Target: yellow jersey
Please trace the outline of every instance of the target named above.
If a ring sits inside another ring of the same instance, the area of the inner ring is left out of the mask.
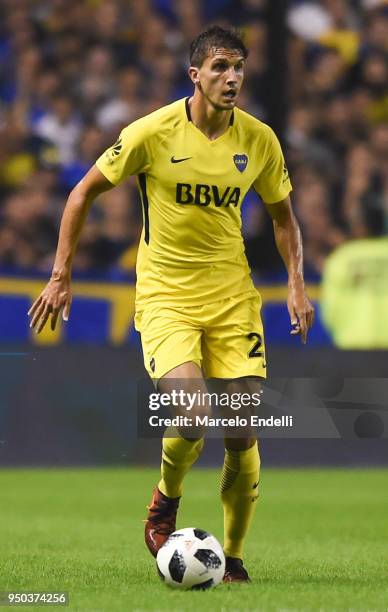
[[[136,175],[142,202],[144,224],[137,257],[136,309],[141,311],[148,304],[197,306],[255,290],[246,258],[241,230],[241,204],[248,190],[253,187],[265,203],[269,204],[283,200],[292,189],[279,142],[271,128],[242,110],[235,108],[228,129],[216,140],[210,140],[192,123],[188,98],[172,103],[136,121],[124,128],[115,144],[103,153],[96,163],[99,170],[115,186],[131,175]]]
[[[352,240],[337,248],[326,260],[322,280],[322,289],[321,306],[322,318],[332,335],[335,345],[342,349],[388,349],[388,323],[387,319],[388,305],[388,236]]]

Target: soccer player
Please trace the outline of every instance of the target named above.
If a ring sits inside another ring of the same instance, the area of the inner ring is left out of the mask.
[[[123,129],[116,143],[106,151],[70,194],[62,218],[57,251],[51,279],[30,310],[31,325],[39,334],[50,317],[53,330],[61,311],[64,320],[68,320],[71,301],[71,266],[78,238],[89,208],[94,198],[132,175],[137,175],[142,200],[144,224],[138,252],[135,326],[141,333],[145,367],[162,392],[172,390],[176,378],[185,391],[206,391],[205,378],[216,378],[226,392],[252,393],[267,375],[262,323],[260,317],[261,299],[252,282],[242,240],[240,208],[244,197],[251,186],[258,192],[273,220],[276,244],[288,270],[288,304],[293,334],[299,334],[304,344],[313,321],[313,309],[304,288],[301,235],[290,202],[291,185],[279,142],[268,126],[235,106],[243,80],[247,50],[237,32],[213,26],[199,35],[191,45],[189,75],[195,87],[192,97],[174,102],[136,121]],[[226,557],[225,582],[244,582],[250,579],[243,563],[243,546],[252,518],[258,493],[260,460],[257,441],[253,431],[239,437],[225,436],[225,456],[221,482],[221,497],[224,510],[224,549]],[[182,492],[183,478],[200,454],[203,444],[202,436],[194,438],[167,431],[163,439],[161,479],[154,491],[145,526],[146,543],[153,556],[175,529],[177,509]],[[196,414],[207,413],[208,407],[196,406]]]

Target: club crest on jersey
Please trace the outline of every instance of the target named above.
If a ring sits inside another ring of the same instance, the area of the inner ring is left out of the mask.
[[[233,160],[236,167],[241,173],[246,169],[248,162],[248,156],[245,154],[236,154],[233,156]]]

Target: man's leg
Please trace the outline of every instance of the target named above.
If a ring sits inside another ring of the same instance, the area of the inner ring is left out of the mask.
[[[163,437],[162,446],[161,479],[158,484],[158,489],[166,496],[172,498],[181,497],[183,490],[183,478],[201,454],[204,442],[203,438],[197,439],[187,439],[181,436],[175,428],[167,428]]]
[[[224,550],[227,561],[224,581],[229,582],[245,581],[249,580],[248,574],[242,564],[244,542],[248,533],[255,511],[258,494],[260,467],[260,459],[257,440],[252,430],[249,426],[240,433],[236,430],[224,438],[225,454],[221,480],[221,496],[224,512]],[[228,394],[235,393],[259,393],[261,384],[255,379],[239,379],[225,383],[224,389]],[[251,409],[243,411],[239,410],[237,414],[244,416],[249,420]]]
[[[161,479],[158,485],[159,490],[166,496],[173,498],[182,496],[184,477],[192,465],[198,458],[202,450],[204,442],[200,436],[201,432],[197,432],[198,437],[192,438],[193,431],[185,431],[174,428],[168,428],[164,434],[162,447]],[[189,362],[175,368],[163,377],[159,382],[158,388],[163,393],[170,393],[178,386],[187,393],[206,392],[205,383],[200,369],[195,363]],[[191,416],[201,413],[201,409],[197,407],[190,411]],[[186,438],[185,434],[191,437]]]
[[[176,527],[176,515],[183,488],[183,479],[190,468],[198,458],[203,448],[202,430],[196,430],[193,438],[193,431],[179,430],[168,428],[164,434],[162,446],[161,479],[154,491],[145,528],[145,535],[146,543],[151,553],[156,556],[157,552]],[[170,394],[174,390],[182,390],[188,393],[207,392],[201,369],[194,362],[187,362],[173,369],[159,381],[158,388],[161,392]],[[209,406],[194,406],[190,412],[190,416],[209,414]]]

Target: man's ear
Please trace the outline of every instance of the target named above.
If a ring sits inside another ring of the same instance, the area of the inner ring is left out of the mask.
[[[199,82],[199,70],[197,67],[191,66],[190,66],[188,70],[188,73],[190,78],[195,85],[197,85]]]

